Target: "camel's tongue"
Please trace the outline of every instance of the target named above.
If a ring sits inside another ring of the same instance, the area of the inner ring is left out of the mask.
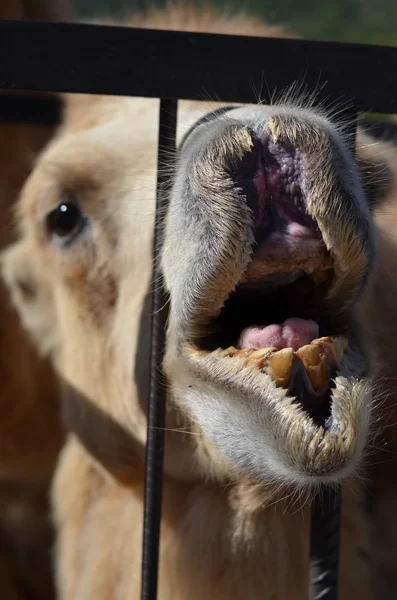
[[[256,326],[250,326],[243,330],[240,336],[238,343],[238,348],[252,348],[257,349],[269,347],[273,347],[280,349],[290,347],[296,350],[303,346],[308,344],[319,335],[318,325],[312,320],[307,320],[296,318],[290,318],[280,324],[269,325],[264,327]]]

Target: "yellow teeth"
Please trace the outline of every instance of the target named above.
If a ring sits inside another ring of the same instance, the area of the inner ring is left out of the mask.
[[[291,348],[287,348],[274,352],[269,358],[266,373],[273,379],[277,386],[282,387],[288,387],[292,369],[292,367],[295,356],[294,350]]]
[[[251,354],[249,355],[248,360],[250,364],[255,364],[258,368],[263,369],[266,365],[269,357],[278,350],[274,347],[268,347],[270,348],[265,348],[257,350],[253,350]]]
[[[306,372],[314,390],[317,391],[324,389],[327,385],[329,380],[329,371],[328,356],[325,350],[321,344],[309,344],[298,349],[296,353],[301,360],[305,368]]]
[[[278,387],[289,388],[298,370],[303,368],[314,392],[318,393],[328,389],[331,372],[331,368],[338,369],[348,348],[347,338],[327,336],[313,340],[310,344],[301,347],[295,352],[291,347],[278,350],[274,347],[258,349],[247,348],[237,349],[233,346],[223,349],[219,348],[210,354],[221,358],[240,358],[240,364],[249,365],[254,367],[270,376]],[[207,351],[190,348],[187,352],[200,355],[209,356]]]
[[[221,349],[219,348],[211,353],[214,355],[215,355],[223,357],[232,357],[236,352],[236,348],[233,346],[231,346],[226,349]]]
[[[324,338],[319,338],[313,341],[311,344],[317,344],[324,348],[330,360],[334,366],[338,366],[342,359],[344,354],[347,349],[348,345],[346,338],[342,337],[333,338],[329,337],[322,337]]]
[[[240,357],[245,358],[249,356],[254,350],[252,349],[242,349],[235,351],[233,354],[234,357]]]
[[[235,348],[233,353],[228,355],[230,356],[243,358],[247,359],[243,362],[245,363],[254,364],[261,369],[265,367],[267,362],[268,357],[273,353],[277,352],[277,348],[273,347],[261,349],[256,350],[252,349],[241,349],[236,351]]]
[[[297,368],[304,367],[305,371],[314,391],[318,392],[325,389],[329,385],[330,367],[338,368],[348,347],[347,339],[343,337],[332,337],[328,336],[313,340],[310,344],[303,346],[296,351],[291,348],[287,348],[279,350],[273,347],[265,348],[256,350],[247,348],[237,350],[233,347],[214,352],[223,357],[239,357],[246,364],[254,366],[269,375],[278,387],[288,388],[290,383],[291,375]]]

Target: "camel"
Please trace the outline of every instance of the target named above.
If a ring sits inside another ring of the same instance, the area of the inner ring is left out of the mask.
[[[53,589],[50,558],[50,548],[52,544],[52,529],[48,511],[48,487],[63,439],[63,434],[59,413],[59,384],[49,360],[38,355],[11,304],[8,291],[0,281],[1,330],[0,345],[0,373],[1,377],[0,400],[1,415],[0,434],[0,579],[1,597],[7,600],[37,598],[44,600],[53,596]],[[13,224],[13,207],[22,186],[32,169],[36,158],[54,133],[55,127],[51,125],[2,122],[0,128],[2,144],[0,153],[1,221],[1,249],[15,240]],[[69,18],[68,6],[64,0],[48,1],[0,0],[0,18],[57,20]]]
[[[178,115],[178,152],[170,160],[169,208],[164,216],[161,267],[170,304],[163,372],[167,389],[166,434],[158,596],[162,600],[307,599],[309,584],[309,538],[310,498],[324,485],[344,484],[340,598],[374,598],[372,532],[363,505],[363,479],[382,434],[380,428],[387,406],[392,406],[392,350],[395,315],[393,268],[397,258],[393,220],[387,217],[396,201],[395,151],[391,143],[377,143],[360,129],[357,138],[357,161],[350,155],[344,130],[327,111],[289,94],[272,105],[229,106],[220,114],[215,103],[181,102]],[[150,318],[158,108],[158,100],[67,95],[63,126],[40,157],[24,188],[17,206],[18,240],[2,254],[3,274],[22,322],[42,355],[50,358],[65,387],[63,414],[69,433],[58,463],[52,489],[52,504],[57,534],[55,554],[57,589],[60,600],[139,598]],[[178,8],[128,22],[145,26],[203,31],[210,21],[212,32],[250,34],[254,29],[248,19]],[[254,33],[266,35],[269,30],[256,24]]]

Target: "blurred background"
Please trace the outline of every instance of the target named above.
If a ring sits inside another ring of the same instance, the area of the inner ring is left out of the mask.
[[[231,8],[237,12],[243,10],[248,13],[258,16],[269,24],[280,24],[286,26],[301,37],[318,40],[355,42],[392,45],[397,45],[397,0],[335,0],[328,2],[321,0],[259,0],[227,0],[213,0],[206,3],[222,8],[227,5],[229,13]],[[86,19],[94,16],[109,15],[116,17],[121,17],[132,10],[141,10],[150,6],[164,6],[165,0],[75,0],[80,17]],[[202,2],[196,0],[195,5],[199,6]]]

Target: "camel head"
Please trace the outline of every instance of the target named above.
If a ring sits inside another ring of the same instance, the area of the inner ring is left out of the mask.
[[[309,486],[339,481],[356,470],[365,449],[371,420],[372,388],[359,305],[369,288],[376,257],[376,232],[370,211],[371,191],[367,189],[342,129],[319,110],[290,104],[256,105],[218,110],[197,121],[198,108],[190,106],[184,118],[194,122],[179,144],[169,173],[168,208],[163,216],[161,266],[170,303],[164,369],[168,395],[168,427],[196,433],[175,448],[169,442],[166,469],[175,474],[194,470],[200,473],[247,475],[257,481]],[[149,327],[150,309],[144,301],[151,282],[151,244],[154,221],[157,104],[151,100],[74,98],[63,129],[42,156],[25,187],[18,208],[20,239],[3,257],[3,271],[23,320],[43,352],[50,352],[60,373],[74,391],[127,431],[131,446],[124,440],[122,448],[87,423],[84,429],[112,454],[144,453],[146,408],[138,380],[147,377]],[[75,422],[82,423],[89,411],[76,410]]]

